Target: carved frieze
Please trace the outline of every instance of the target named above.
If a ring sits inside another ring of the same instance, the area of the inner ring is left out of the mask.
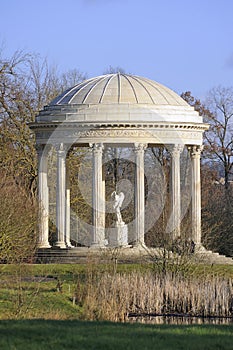
[[[177,143],[180,139],[183,143],[192,144],[192,140],[198,144],[202,142],[202,130],[190,128],[185,129],[182,124],[181,126],[174,128],[169,125],[165,128],[160,127],[160,128],[152,126],[151,128],[141,126],[139,127],[132,128],[132,126],[111,127],[105,128],[102,126],[101,128],[95,127],[92,128],[76,127],[71,128],[63,125],[60,128],[59,126],[52,131],[51,128],[36,131],[36,138],[39,143],[47,143],[45,142],[53,143],[58,141],[66,143],[92,142],[110,142],[110,140],[115,141],[121,138],[121,142],[138,142],[161,143],[169,143],[169,139],[173,143]]]

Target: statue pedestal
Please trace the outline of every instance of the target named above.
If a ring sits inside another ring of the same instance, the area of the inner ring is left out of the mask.
[[[109,246],[112,247],[121,247],[128,246],[128,228],[126,224],[122,221],[123,222],[116,222],[115,224],[115,228],[110,231],[112,231],[109,237]]]

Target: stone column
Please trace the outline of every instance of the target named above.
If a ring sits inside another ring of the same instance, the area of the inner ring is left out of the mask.
[[[91,246],[94,247],[103,247],[105,242],[105,225],[104,221],[105,215],[104,203],[103,199],[104,189],[103,190],[104,184],[102,170],[102,156],[104,147],[102,143],[97,143],[89,145],[92,147],[93,157],[93,170],[92,168],[93,173],[92,177],[93,181],[92,186],[92,199],[93,221],[92,243]]]
[[[66,218],[65,231],[65,240],[67,247],[71,248],[73,247],[70,241],[70,184],[69,171],[69,167],[67,163],[66,164],[66,215],[65,220]]]
[[[44,145],[37,145],[38,161],[38,189],[39,211],[40,214],[39,219],[39,229],[38,248],[49,248],[51,247],[48,240],[49,232],[49,205],[48,180],[47,181],[48,175],[48,151]]]
[[[180,236],[181,213],[181,204],[180,181],[180,155],[183,149],[183,145],[174,145],[169,148],[169,149],[171,156],[171,215],[169,231],[172,233],[172,238],[174,239]]]
[[[66,156],[67,146],[63,143],[59,143],[61,144],[56,145],[57,157],[57,175],[56,198],[56,219],[57,237],[57,241],[54,245],[61,248],[66,248],[65,237],[66,212]]]
[[[189,149],[191,158],[192,176],[192,198],[191,202],[192,212],[191,210],[192,216],[192,239],[194,242],[196,247],[197,246],[201,246],[201,190],[200,167],[200,157],[203,146],[198,146],[194,145],[196,146],[191,146]]]
[[[105,227],[105,198],[106,194],[105,177],[105,167],[106,166],[102,165],[102,188],[101,186],[102,190],[101,196],[102,216],[102,227],[106,228]],[[104,236],[105,238],[105,234],[104,232]]]
[[[136,172],[135,177],[135,239],[134,246],[144,245],[145,223],[145,195],[144,172],[144,152],[148,144],[139,143],[141,144],[135,144],[135,149],[134,147],[135,155]]]

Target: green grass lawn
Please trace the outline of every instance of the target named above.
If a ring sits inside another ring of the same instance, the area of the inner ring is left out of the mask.
[[[228,325],[145,325],[137,323],[133,324],[126,323],[96,322],[81,321],[87,319],[81,306],[72,302],[72,296],[77,284],[77,278],[87,273],[90,268],[92,273],[96,271],[109,271],[112,266],[84,265],[50,265],[26,265],[21,267],[12,265],[0,265],[0,350],[58,350],[75,349],[128,350],[146,349],[197,350],[233,350],[233,323]],[[233,266],[203,266],[198,268],[194,275],[203,273],[233,277]],[[147,271],[148,266],[128,265],[119,265],[119,270],[125,272],[134,270]],[[62,290],[58,290],[57,283],[62,283]]]
[[[94,262],[90,262],[86,264],[24,264],[22,267],[22,273],[27,275],[38,276],[59,276],[63,279],[69,279],[76,275],[81,273],[85,273],[90,270],[107,271],[112,272],[114,268],[111,260],[109,264],[97,264]],[[213,265],[200,264],[196,265],[190,265],[190,272],[194,275],[209,274],[220,275],[228,277],[233,277],[233,265]],[[141,271],[141,272],[150,270],[156,271],[157,265],[149,264],[118,264],[117,268],[117,272],[124,272]],[[0,275],[14,275],[19,269],[19,265],[7,264],[0,264]]]
[[[26,264],[22,266],[12,265],[0,265],[0,319],[17,319],[21,318],[28,319],[51,319],[58,320],[87,319],[83,313],[85,312],[79,304],[73,304],[73,298],[74,292],[77,288],[77,280],[86,274],[91,274],[96,271],[110,271],[111,273],[112,268],[111,264],[107,265],[87,264],[80,265],[76,264],[44,264],[38,265]],[[233,266],[215,265],[216,266],[200,265],[193,275],[206,274],[222,275],[233,278]],[[123,272],[142,271],[147,271],[152,267],[147,265],[133,264],[120,264],[117,270]],[[62,289],[60,292],[57,287],[59,281],[62,285]],[[20,276],[22,281],[16,281]]]
[[[0,350],[60,350],[71,349],[80,350],[84,349],[117,350],[144,350],[149,349],[170,350],[218,350],[233,350],[233,325],[221,325],[217,326],[207,325],[178,326],[168,325],[158,325],[125,324],[102,322],[62,321],[29,320],[17,321],[8,320],[0,322]]]

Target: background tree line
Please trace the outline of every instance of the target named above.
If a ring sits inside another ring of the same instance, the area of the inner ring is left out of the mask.
[[[189,91],[180,95],[203,116],[205,122],[209,124],[210,128],[204,135],[204,149],[202,159],[202,222],[203,241],[206,247],[215,251],[228,255],[233,256],[233,87],[223,87],[219,86],[210,90],[206,97],[205,104],[193,97]]]
[[[59,73],[55,67],[50,67],[46,59],[41,58],[39,55],[35,55],[21,51],[17,51],[9,58],[4,57],[4,53],[0,49],[0,196],[1,200],[0,209],[0,260],[23,259],[28,255],[33,255],[36,242],[37,230],[37,215],[38,211],[37,204],[37,157],[35,145],[35,139],[28,126],[28,122],[33,122],[40,109],[68,87],[72,86],[82,80],[87,76],[77,70],[71,70],[65,73]]]
[[[28,123],[34,121],[39,111],[55,97],[66,89],[85,79],[87,75],[77,70],[72,70],[62,73],[48,64],[47,60],[37,55],[17,51],[9,58],[4,57],[4,52],[0,49],[0,196],[1,200],[0,211],[0,260],[9,260],[17,255],[18,259],[25,258],[26,252],[30,254],[33,250],[23,249],[26,241],[35,247],[37,232],[37,158],[34,135],[29,130]],[[233,187],[232,183],[233,155],[233,88],[218,87],[211,90],[204,103],[192,96],[191,92],[184,92],[181,96],[203,116],[205,121],[210,124],[210,130],[204,135],[204,148],[202,160],[202,194],[203,240],[206,247],[227,255],[233,255]],[[105,162],[108,173],[106,180],[110,185],[110,190],[123,176],[133,182],[132,168],[132,163],[111,156],[110,160]],[[152,148],[146,152],[146,161],[151,170],[158,163],[164,177],[162,181],[168,186],[170,157],[165,148]],[[146,238],[149,245],[157,245],[159,240],[164,240],[164,234],[169,208],[160,211],[156,225],[152,226],[148,232]],[[72,200],[73,209],[84,219],[90,222],[91,218],[90,206],[86,203],[76,185]],[[77,149],[72,149],[69,159],[72,185],[73,187],[77,178],[77,171],[85,154]],[[132,220],[133,202],[129,208],[125,208],[123,214],[126,222]],[[189,211],[187,207],[182,226],[184,233],[189,229]],[[117,71],[125,72],[121,67],[114,68],[110,66],[104,73],[111,73]],[[187,160],[187,155],[185,150],[182,160],[184,173]],[[112,218],[110,214],[106,216],[106,224],[110,225]],[[120,162],[121,174],[117,173],[117,162]],[[159,201],[154,200],[154,206]],[[157,197],[162,194],[156,193]]]

